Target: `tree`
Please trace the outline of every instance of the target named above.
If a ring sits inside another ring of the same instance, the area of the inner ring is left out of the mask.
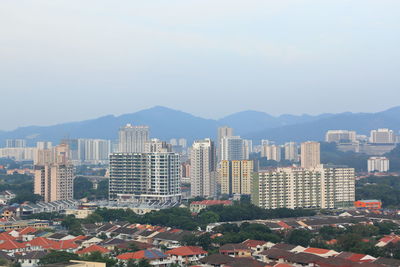
[[[69,233],[73,235],[82,235],[83,233],[80,221],[77,219],[76,219],[74,215],[69,215],[65,217],[66,218],[62,221],[61,225],[69,230]]]
[[[39,265],[53,264],[56,263],[67,263],[71,260],[78,260],[79,258],[80,257],[76,254],[63,251],[52,251],[39,260]]]
[[[208,211],[201,213],[198,215],[198,219],[200,223],[200,224],[205,225],[209,225],[207,224],[218,222],[219,220],[219,215],[216,213],[212,211]]]
[[[117,260],[109,257],[108,255],[102,255],[100,252],[96,251],[97,252],[93,252],[88,255],[86,255],[82,256],[82,259],[87,261],[98,262],[105,262],[107,267],[112,267],[116,265],[117,264]]]
[[[28,202],[35,203],[43,200],[42,196],[35,194],[34,194],[30,192],[26,192],[18,194],[15,198],[14,198],[10,200],[10,203],[16,203],[20,204],[26,202]]]
[[[300,245],[304,247],[308,247],[313,236],[311,232],[307,230],[301,229],[294,229],[296,230],[291,231],[287,239],[287,242],[294,245]]]

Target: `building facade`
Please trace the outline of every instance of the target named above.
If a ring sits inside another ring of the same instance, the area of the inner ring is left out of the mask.
[[[145,149],[144,147],[145,153],[160,152],[172,152],[172,147],[170,144],[166,144],[168,143],[155,138],[145,142]]]
[[[285,160],[297,162],[299,161],[298,146],[295,142],[288,142],[284,144],[284,154]]]
[[[330,130],[326,133],[325,138],[325,142],[346,143],[352,143],[356,142],[357,135],[355,131],[343,130]]]
[[[306,169],[319,167],[320,163],[320,143],[318,142],[309,141],[307,142],[303,142],[301,145],[301,167]]]
[[[235,195],[233,194],[246,195],[251,195],[252,181],[253,165],[253,161],[247,160],[243,160],[241,161],[221,161],[221,163],[218,175],[218,181],[220,185],[220,193],[222,194]]]
[[[217,143],[216,141],[217,149],[217,161],[221,161],[222,159],[221,143],[223,138],[233,136],[234,133],[233,128],[231,128],[227,126],[221,126],[223,127],[219,127],[217,133]]]
[[[7,139],[6,142],[6,148],[22,148],[26,147],[26,140],[24,139]]]
[[[220,160],[243,160],[245,159],[244,152],[244,140],[238,136],[232,136],[228,137],[223,137],[221,140],[221,156]]]
[[[120,128],[119,135],[119,152],[124,153],[141,153],[145,151],[145,144],[149,139],[149,126],[136,126],[129,124],[125,126]]]
[[[192,147],[190,160],[191,164],[190,172],[191,178],[191,196],[194,197],[200,196],[201,197],[214,197],[216,194],[216,159],[214,143],[209,139],[205,139],[203,140],[195,141]]]
[[[388,172],[390,168],[390,166],[389,159],[385,157],[370,157],[368,160],[368,172]]]
[[[257,206],[268,209],[283,208],[331,208],[352,207],[355,197],[355,171],[351,168],[341,168],[333,167],[323,168],[322,165],[315,169],[293,168],[280,168],[275,170],[255,173],[253,183],[252,202]]]
[[[38,155],[34,167],[34,193],[42,196],[45,202],[50,202],[60,200],[66,200],[73,199],[73,183],[75,176],[75,167],[70,163],[69,154],[69,149],[68,145],[59,145],[52,148],[53,149],[38,150]]]
[[[262,148],[261,153],[261,157],[265,157],[269,160],[273,160],[278,162],[281,161],[282,156],[281,155],[281,148],[279,145],[275,145],[271,144],[269,145],[263,145]]]
[[[393,130],[385,129],[387,128],[381,128],[383,129],[372,130],[370,134],[370,143],[377,144],[394,144],[396,141],[396,136]]]
[[[110,155],[110,173],[109,196],[110,200],[122,202],[148,202],[152,201],[165,202],[179,202],[181,198],[181,189],[180,185],[181,181],[180,162],[180,158],[179,154],[168,152],[156,152],[154,153],[114,153]]]

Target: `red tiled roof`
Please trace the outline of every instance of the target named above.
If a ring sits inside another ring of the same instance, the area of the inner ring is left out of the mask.
[[[16,249],[25,248],[25,244],[24,243],[20,243],[12,240],[2,240],[2,242],[0,242],[0,251],[7,250],[12,250]]]
[[[327,249],[315,248],[308,248],[303,251],[307,253],[318,254],[325,254],[331,251]]]
[[[30,241],[25,242],[26,245],[35,246],[39,246],[43,248],[44,249],[49,249],[60,250],[73,249],[78,248],[78,245],[74,243],[74,242],[70,240],[60,241],[50,240],[46,238],[41,237],[37,237]]]
[[[194,246],[183,246],[173,249],[172,249],[166,252],[167,254],[183,256],[187,256],[203,254],[209,254],[200,247]]]
[[[245,244],[245,245],[250,248],[254,248],[258,246],[261,246],[267,243],[266,241],[254,240],[246,240],[241,243]]]
[[[386,243],[390,242],[393,238],[392,236],[386,236],[382,238],[378,241]]]
[[[25,227],[27,228],[22,228],[24,229],[19,230],[19,234],[22,235],[24,235],[36,232],[38,230],[32,227]]]
[[[49,248],[57,241],[46,239],[48,238],[41,237],[37,237],[24,243],[28,246],[39,246],[43,248]]]
[[[117,256],[116,258],[120,260],[140,259],[146,259],[151,260],[156,259],[165,258],[168,256],[166,255],[160,251],[156,250],[141,250],[141,251],[125,253]]]
[[[277,224],[282,227],[286,229],[291,229],[292,227],[285,223],[286,222],[281,221],[280,220]]]
[[[232,201],[228,200],[205,200],[201,201],[195,201],[190,204],[200,205],[204,205],[208,206],[215,205],[232,205],[233,203]]]
[[[74,249],[78,248],[78,245],[73,242],[70,240],[67,240],[63,241],[55,242],[57,243],[51,246],[51,248],[55,250],[59,250]]]
[[[9,240],[7,241],[12,241],[16,239],[16,238],[10,235],[5,233],[1,233],[0,236],[0,240],[6,241]]]
[[[80,250],[75,253],[78,254],[86,254],[94,252],[106,253],[110,252],[109,250],[101,246],[97,245],[94,244],[86,248]]]

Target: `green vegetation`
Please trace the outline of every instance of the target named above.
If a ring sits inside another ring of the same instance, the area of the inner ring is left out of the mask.
[[[107,199],[108,197],[108,190],[109,180],[105,179],[99,182],[97,187],[96,189],[92,188],[94,187],[92,182],[88,179],[84,177],[79,177],[79,176],[74,179],[74,198],[77,199],[88,198],[89,200],[98,199]]]
[[[51,251],[51,252],[39,260],[39,265],[55,264],[60,263],[67,263],[71,260],[79,260],[95,262],[101,262],[106,263],[106,266],[109,267],[116,266],[116,265],[118,261],[106,255],[103,255],[99,252],[94,252],[87,255],[78,256],[77,254],[63,251]]]
[[[52,264],[59,263],[67,263],[71,260],[78,260],[79,258],[80,257],[76,254],[63,251],[51,251],[50,253],[40,259],[39,264],[40,265]]]
[[[389,222],[384,222],[371,225],[357,224],[346,228],[346,229],[327,226],[320,228],[318,232],[313,232],[303,229],[296,229],[288,232],[285,238],[285,242],[296,245],[318,247],[320,248],[333,249],[337,251],[347,251],[356,253],[367,254],[377,257],[394,257],[400,259],[400,244],[389,245],[389,246],[382,248],[375,247],[375,243],[382,237],[387,234],[399,232],[399,225]],[[337,242],[327,243],[333,240]]]
[[[14,174],[12,175],[0,175],[0,191],[9,190],[15,193],[16,197],[9,202],[12,203],[22,203],[26,201],[30,201],[34,203],[43,199],[38,195],[33,194],[33,179],[31,176],[22,174]]]
[[[321,142],[321,162],[324,164],[345,165],[349,167],[355,168],[356,171],[363,172],[367,172],[367,161],[370,156],[365,154],[357,153],[349,151],[350,152],[343,152],[338,150],[335,143],[331,143]],[[384,155],[390,159],[390,167],[391,171],[400,171],[400,145],[396,145],[398,146],[390,152]]]
[[[372,176],[367,178],[357,181],[356,186],[356,199],[377,199],[382,201],[383,207],[389,208],[392,207],[400,207],[400,177],[391,176],[381,177]]]
[[[242,223],[239,227],[235,224],[224,224],[220,226],[215,228],[214,231],[223,234],[222,236],[215,239],[215,242],[221,245],[228,243],[239,243],[244,241],[248,239],[259,240],[267,241],[275,243],[281,242],[282,237],[276,233],[272,232],[272,230],[266,226],[261,224],[246,223]]]
[[[344,165],[353,168],[357,171],[367,171],[367,161],[369,157],[368,155],[364,154],[357,153],[349,151],[350,152],[343,152],[338,150],[335,143],[331,143],[321,142],[321,163],[325,164]]]

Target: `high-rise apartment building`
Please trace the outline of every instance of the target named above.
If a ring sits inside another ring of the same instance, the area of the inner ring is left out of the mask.
[[[120,128],[119,135],[119,152],[124,153],[139,153],[144,152],[145,148],[145,144],[149,139],[149,126],[136,126],[129,124],[125,126]]]
[[[244,140],[238,136],[232,136],[228,137],[223,137],[221,140],[221,156],[220,160],[243,160],[245,159],[244,150]]]
[[[294,142],[288,142],[284,144],[284,154],[285,160],[297,162],[299,161],[298,147],[296,143]]]
[[[269,160],[273,160],[278,162],[281,161],[281,148],[279,145],[275,145],[269,144],[271,145],[264,144],[263,146],[262,144],[261,157],[265,157]]]
[[[390,168],[389,159],[385,157],[370,157],[368,160],[368,172],[388,172]]]
[[[252,198],[252,202],[256,205],[265,209],[286,208],[331,208],[352,207],[355,199],[355,172],[353,168],[331,167],[324,168],[321,166],[315,169],[291,168],[279,168],[275,170],[260,172],[254,174]]]
[[[325,136],[325,140],[326,142],[345,143],[352,143],[356,142],[357,138],[357,135],[355,131],[343,130],[328,130]]]
[[[183,138],[180,138],[178,141],[178,145],[182,147],[184,150],[187,146],[187,139]]]
[[[77,161],[90,164],[104,164],[108,163],[109,155],[111,152],[111,141],[102,139],[77,139],[78,143],[77,147],[77,151],[78,156]]]
[[[114,153],[110,155],[110,171],[109,194],[110,200],[115,200],[121,202],[148,202],[152,201],[163,202],[179,202],[181,198],[181,190],[180,185],[181,181],[180,158],[179,154],[168,152],[156,152],[154,153]]]
[[[26,140],[24,139],[7,139],[6,142],[6,148],[22,148],[26,147]]]
[[[217,133],[217,143],[216,141],[217,147],[217,160],[220,161],[222,160],[222,156],[221,143],[223,138],[233,136],[234,131],[232,130],[234,129],[227,126],[222,126],[224,127],[219,127]]]
[[[376,144],[392,144],[396,142],[396,136],[393,130],[388,130],[390,129],[382,128],[384,129],[373,130],[371,131],[370,138],[370,142]]]
[[[68,145],[62,144],[48,149],[38,150],[38,153],[34,168],[35,175],[34,180],[34,193],[42,196],[45,202],[50,202],[60,200],[67,200],[73,198],[73,181],[75,177],[74,172],[74,166],[70,163],[69,154],[69,149]]]
[[[201,197],[214,197],[216,194],[216,165],[215,150],[214,143],[208,138],[203,140],[195,141],[192,147],[191,152],[190,160],[191,164],[190,172],[191,178],[191,196],[194,197],[200,196]]]
[[[318,142],[309,141],[307,142],[303,142],[301,145],[301,167],[306,169],[315,168],[319,166],[320,164],[320,143]]]
[[[49,149],[51,149],[53,145],[52,146],[52,142],[44,141],[38,141],[36,144],[36,148],[40,150]]]
[[[223,160],[225,161],[221,161],[221,165],[219,171],[219,176],[218,180],[220,184],[220,193],[223,194],[233,195],[234,194],[247,195],[251,195],[252,184],[253,162],[249,160],[233,161],[227,161]]]
[[[164,141],[157,139],[154,138],[146,142],[145,143],[145,153],[158,152],[172,152],[172,146]]]
[[[244,160],[248,160],[250,157],[250,155],[253,151],[253,144],[252,140],[248,140],[244,139],[243,142],[243,152]]]

